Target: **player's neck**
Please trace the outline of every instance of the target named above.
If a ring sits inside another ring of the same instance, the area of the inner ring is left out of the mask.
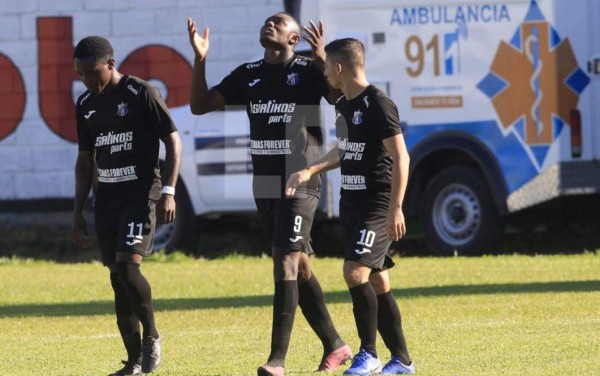
[[[114,71],[109,82],[104,88],[101,93],[106,93],[111,91],[116,87],[117,87],[122,78],[123,78],[123,74],[115,70]]]
[[[285,48],[286,49],[265,48],[264,59],[267,63],[272,64],[279,64],[284,63],[290,60],[294,55],[294,50]]]
[[[351,100],[355,98],[361,94],[370,84],[369,83],[364,75],[357,75],[359,76],[354,76],[342,83],[342,87],[341,89],[346,99],[347,100]]]

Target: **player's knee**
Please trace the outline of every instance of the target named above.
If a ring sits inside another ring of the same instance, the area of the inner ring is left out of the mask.
[[[389,291],[390,287],[389,282],[384,280],[385,279],[378,278],[377,273],[372,275],[369,279],[369,281],[373,287],[373,290],[374,288],[376,294],[379,295],[383,294]]]
[[[344,262],[343,273],[344,279],[349,288],[351,288],[366,282],[370,279],[368,277],[369,269],[365,267],[360,266],[356,263],[352,262]]]
[[[274,274],[275,280],[298,280],[298,261],[296,257],[293,257],[293,254],[287,254],[281,256],[274,260]]]

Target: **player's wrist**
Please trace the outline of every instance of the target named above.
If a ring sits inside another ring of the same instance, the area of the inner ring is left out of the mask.
[[[161,192],[162,195],[167,195],[174,196],[175,194],[175,187],[171,186],[163,186]]]

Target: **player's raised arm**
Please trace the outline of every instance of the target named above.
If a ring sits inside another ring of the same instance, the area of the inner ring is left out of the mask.
[[[387,221],[387,231],[390,238],[397,241],[406,234],[406,228],[404,216],[402,210],[402,205],[408,180],[409,166],[409,155],[405,143],[404,138],[402,134],[398,134],[383,140],[384,147],[393,160],[392,171],[392,188]]]
[[[209,90],[206,78],[206,69],[205,62],[209,49],[209,36],[210,32],[209,28],[204,28],[202,36],[198,35],[196,23],[190,18],[188,18],[187,25],[190,43],[194,51],[195,55],[194,65],[190,93],[190,109],[193,114],[199,115],[222,108],[226,103],[222,95],[217,90]]]

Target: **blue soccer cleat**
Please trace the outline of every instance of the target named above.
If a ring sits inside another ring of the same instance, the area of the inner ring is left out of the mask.
[[[416,372],[414,362],[411,362],[410,365],[405,365],[398,356],[393,356],[389,362],[383,367],[382,374],[415,374]]]
[[[352,362],[351,367],[344,371],[343,375],[369,376],[374,373],[378,373],[382,371],[382,366],[380,360],[365,350],[361,348],[358,354],[354,357]]]

